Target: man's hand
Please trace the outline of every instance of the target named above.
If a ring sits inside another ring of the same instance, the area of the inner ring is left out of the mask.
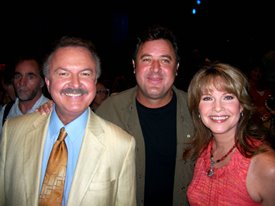
[[[41,106],[34,111],[39,112],[41,113],[39,114],[46,115],[44,114],[49,114],[51,111],[54,104],[55,103],[51,100],[49,100],[49,101],[41,105]]]

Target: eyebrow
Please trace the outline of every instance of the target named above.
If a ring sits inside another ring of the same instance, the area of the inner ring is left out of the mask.
[[[171,60],[173,59],[171,55],[165,54],[163,55],[158,56],[161,58],[167,58]],[[144,54],[140,56],[140,58],[147,57],[153,57],[153,55],[149,54]]]
[[[67,68],[61,67],[59,67],[54,70],[55,71],[62,70],[70,72],[72,70]],[[96,71],[96,69],[95,68],[87,67],[89,68],[85,68],[80,70],[81,72],[84,71]]]
[[[15,71],[15,74],[26,75],[30,75],[39,76],[39,75],[33,72],[29,72],[23,73]]]

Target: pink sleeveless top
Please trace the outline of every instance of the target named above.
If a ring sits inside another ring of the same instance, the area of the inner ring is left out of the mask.
[[[198,159],[196,163],[194,174],[192,181],[187,190],[187,195],[189,202],[191,206],[232,206],[257,206],[261,204],[253,201],[249,195],[246,188],[246,180],[248,168],[250,163],[250,159],[243,157],[236,148],[231,158],[230,162],[224,167],[214,169],[214,174],[211,178],[207,176],[207,172],[210,167],[210,154],[211,144],[209,144],[207,150],[203,152],[201,156]]]

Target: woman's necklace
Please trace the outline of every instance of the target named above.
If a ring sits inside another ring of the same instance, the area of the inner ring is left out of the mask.
[[[211,145],[210,158],[210,168],[207,173],[207,177],[208,176],[210,177],[214,175],[214,166],[217,162],[218,163],[222,161],[233,151],[236,146],[235,143],[232,148],[222,157],[219,159],[215,161],[213,157],[213,148]]]

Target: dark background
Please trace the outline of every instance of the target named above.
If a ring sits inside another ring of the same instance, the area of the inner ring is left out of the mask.
[[[85,3],[80,2],[66,3],[57,6],[57,3],[43,2],[27,4],[2,5],[0,15],[0,63],[6,63],[10,61],[18,54],[25,52],[35,52],[43,58],[50,50],[54,42],[63,35],[76,36],[90,39],[95,43],[102,61],[103,78],[111,79],[121,73],[133,80],[131,60],[136,35],[148,25],[156,23],[169,27],[174,31],[179,40],[180,53],[182,58],[178,80],[180,87],[185,88],[196,69],[192,67],[195,48],[201,56],[206,56],[212,60],[222,60],[245,69],[250,62],[259,58],[267,51],[275,47],[275,27],[275,10],[271,2],[256,0],[252,1],[240,0],[201,0],[201,5],[197,5],[195,0],[176,1],[172,0],[162,0],[160,1],[114,1],[97,3],[93,1]],[[196,6],[197,14],[192,16],[191,10]]]

